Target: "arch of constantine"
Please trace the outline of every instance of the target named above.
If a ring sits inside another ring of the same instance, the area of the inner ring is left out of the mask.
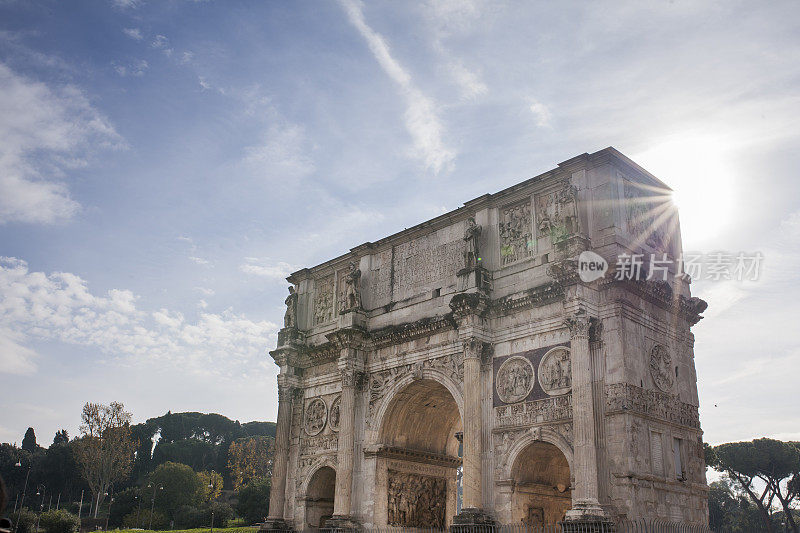
[[[706,303],[690,295],[689,280],[680,275],[681,240],[677,217],[666,185],[611,147],[565,161],[552,170],[504,190],[469,201],[460,208],[386,238],[354,247],[349,253],[291,275],[285,323],[272,356],[280,368],[276,452],[267,529],[368,528],[388,526],[435,527],[496,523],[602,522],[617,519],[655,518],[707,525],[707,493],[691,328],[700,319]],[[589,280],[579,273],[588,250],[609,265],[606,274]],[[642,272],[619,277],[620,257],[643,257]],[[663,276],[649,276],[656,262]]]

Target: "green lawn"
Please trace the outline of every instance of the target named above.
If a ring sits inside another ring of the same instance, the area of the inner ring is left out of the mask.
[[[257,527],[253,526],[251,527],[242,527],[214,528],[214,533],[252,533],[257,530]],[[173,530],[165,530],[171,533],[211,533],[211,528],[195,528],[197,529]],[[135,529],[123,529],[119,530],[114,530],[120,533],[143,533],[151,530]]]

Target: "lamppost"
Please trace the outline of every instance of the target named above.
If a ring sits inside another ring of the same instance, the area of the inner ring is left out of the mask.
[[[23,489],[22,496],[20,503],[17,521],[15,525],[15,533],[17,530],[21,515],[22,508],[24,504],[25,496],[26,493],[28,480],[32,465],[28,469],[25,480]],[[21,468],[22,466],[21,460],[16,463],[15,467]]]
[[[37,485],[37,496],[41,495],[40,511],[37,517],[36,526],[36,533],[40,532],[39,531],[39,526],[41,514],[42,514],[46,488],[44,484]]]
[[[212,501],[214,496],[215,490],[215,486],[213,476],[208,486],[210,490],[211,498]],[[212,504],[211,509],[211,522],[210,533],[213,533],[214,521],[214,509]]]
[[[156,493],[156,489],[163,490],[163,485],[156,486],[153,482],[147,485],[153,488],[153,494],[151,500],[151,510],[148,529],[152,531],[152,521],[154,509],[154,502]]]
[[[104,494],[104,500],[106,496],[111,495],[109,502],[105,524],[105,531],[108,531],[108,526],[110,515],[112,505],[114,500],[113,493],[113,483],[110,483],[108,490]]]
[[[141,499],[137,493],[134,497],[134,499],[138,501],[137,519],[136,522],[137,527],[141,528]],[[139,493],[141,492],[141,488],[137,487],[137,489]]]

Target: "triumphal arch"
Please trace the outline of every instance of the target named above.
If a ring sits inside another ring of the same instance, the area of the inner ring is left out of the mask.
[[[706,303],[690,295],[690,280],[682,275],[680,230],[666,185],[613,148],[567,160],[550,171],[499,192],[468,201],[462,207],[388,237],[352,248],[347,254],[292,274],[284,325],[272,356],[280,368],[276,452],[267,529],[364,528],[388,526],[448,527],[469,524],[549,523],[649,518],[707,524],[707,493],[691,328],[700,319]]]

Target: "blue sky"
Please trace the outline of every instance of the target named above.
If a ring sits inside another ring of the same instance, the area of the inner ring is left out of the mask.
[[[695,282],[694,292],[710,302],[707,318],[695,327],[702,421],[707,440],[714,443],[766,435],[800,439],[796,388],[800,358],[797,325],[800,308],[800,203],[798,117],[800,106],[800,9],[795,2],[687,2],[520,3],[482,1],[396,2],[100,1],[72,2],[0,1],[0,348],[0,441],[19,441],[30,424],[45,444],[60,427],[75,435],[83,402],[122,400],[138,421],[172,410],[215,411],[240,420],[275,420],[275,369],[265,351],[274,347],[289,273],[437,215],[475,197],[507,187],[578,154],[614,145],[676,189],[686,250],[763,252],[765,260],[759,281]]]

